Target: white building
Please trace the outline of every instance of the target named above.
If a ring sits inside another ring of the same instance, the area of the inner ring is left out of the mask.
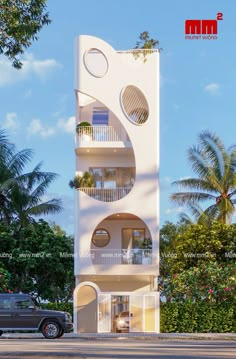
[[[98,38],[90,36],[81,36],[76,39],[75,76],[76,116],[77,125],[82,123],[77,129],[76,140],[76,174],[81,176],[86,172],[90,172],[94,178],[94,187],[86,188],[86,183],[75,191],[75,268],[76,286],[74,294],[74,312],[75,332],[114,332],[124,329],[131,332],[159,332],[159,294],[157,290],[157,279],[159,267],[159,186],[158,182],[159,164],[159,50],[153,50],[143,61],[143,51],[137,59],[131,51],[116,51],[107,43]],[[89,122],[90,126],[84,126],[83,122]]]

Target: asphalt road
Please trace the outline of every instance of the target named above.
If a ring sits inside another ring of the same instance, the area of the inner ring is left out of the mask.
[[[227,340],[223,341],[213,340],[209,341],[199,340],[180,340],[146,339],[141,341],[133,339],[102,339],[87,340],[75,338],[63,338],[58,340],[36,339],[8,339],[0,338],[0,359],[17,359],[21,358],[28,359],[33,359],[44,358],[51,359],[62,358],[111,359],[124,359],[128,358],[137,359],[147,359],[152,358],[163,359],[209,359],[236,358],[236,341]]]

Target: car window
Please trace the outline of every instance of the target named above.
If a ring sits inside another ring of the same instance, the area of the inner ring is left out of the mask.
[[[0,298],[0,309],[2,310],[6,309],[10,309],[11,307],[11,299],[9,298]]]
[[[120,317],[129,317],[129,312],[122,312],[120,315]]]
[[[14,305],[15,310],[16,309],[27,309],[28,307],[33,305],[30,299],[24,298],[26,299],[17,299],[16,297]]]

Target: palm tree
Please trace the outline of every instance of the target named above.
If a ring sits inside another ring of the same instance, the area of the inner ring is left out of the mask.
[[[47,189],[50,184],[57,176],[54,172],[41,172],[41,164],[37,165],[32,172],[27,173],[23,173],[25,166],[31,161],[33,152],[29,148],[18,152],[15,146],[9,142],[4,132],[5,131],[0,131],[0,219],[9,225],[13,219],[19,221],[21,225],[25,224],[36,216],[57,212],[61,210],[61,200],[54,198],[43,202],[43,196],[45,196]]]
[[[214,219],[223,223],[230,223],[232,220],[232,216],[235,210],[236,199],[232,198],[236,195],[236,146],[232,146],[227,150],[218,136],[208,131],[203,131],[199,136],[199,145],[191,147],[188,151],[188,159],[194,172],[196,173],[197,177],[175,181],[173,184],[178,186],[182,189],[188,189],[191,191],[174,193],[171,196],[171,201],[176,204],[181,206],[186,205],[194,207],[197,204],[201,202],[212,202],[203,212],[200,216],[204,215],[211,219]]]
[[[214,216],[207,215],[201,207],[196,202],[195,204],[189,203],[187,206],[187,211],[188,209],[191,214],[191,215],[185,212],[181,212],[179,215],[180,223],[191,224],[200,224],[206,226],[211,226],[215,219]]]

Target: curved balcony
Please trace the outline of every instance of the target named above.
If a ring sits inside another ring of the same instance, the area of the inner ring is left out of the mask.
[[[100,188],[88,187],[82,187],[77,189],[85,193],[91,197],[99,201],[106,202],[111,202],[119,200],[124,197],[131,191],[132,187],[123,187],[111,189]]]
[[[96,265],[148,265],[152,264],[152,250],[144,249],[91,249],[90,251],[93,264]]]
[[[82,126],[77,128],[76,145],[77,148],[101,147],[102,148],[106,147],[111,148],[109,147],[126,148],[132,148],[131,142],[124,128],[120,126],[116,128],[112,126]]]

